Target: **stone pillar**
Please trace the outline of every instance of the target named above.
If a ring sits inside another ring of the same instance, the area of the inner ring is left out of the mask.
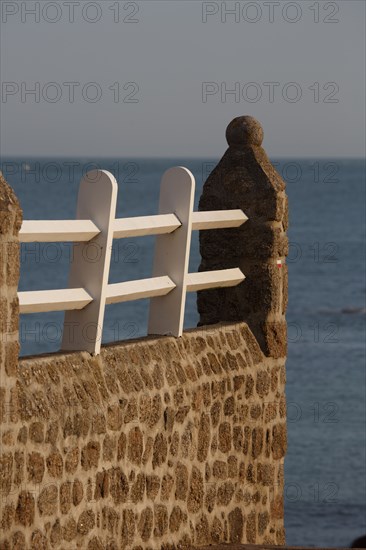
[[[13,191],[4,179],[0,171],[0,418],[2,423],[9,421],[10,407],[10,390],[14,385],[18,362],[19,344],[18,324],[19,320],[19,307],[17,293],[19,277],[19,240],[18,236],[22,220],[22,212],[18,201]]]
[[[206,290],[198,292],[199,326],[221,322],[246,322],[256,337],[261,348],[266,356],[275,358],[286,357],[287,341],[285,315],[288,294],[286,256],[288,252],[288,241],[285,233],[288,226],[288,206],[284,182],[274,168],[262,147],[263,131],[259,122],[251,116],[242,116],[234,119],[227,128],[226,135],[229,147],[221,160],[205,182],[199,204],[199,210],[242,209],[249,219],[242,227],[234,229],[200,231],[200,250],[202,259],[199,271],[240,267],[247,278],[235,288]]]

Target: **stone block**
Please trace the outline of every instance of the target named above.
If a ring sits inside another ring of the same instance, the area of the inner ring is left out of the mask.
[[[55,478],[60,479],[63,473],[63,460],[61,455],[58,451],[54,451],[56,452],[53,452],[48,456],[46,461],[47,465],[47,469],[49,474],[52,478]]]
[[[91,510],[86,510],[80,514],[77,524],[77,530],[79,534],[83,535],[87,535],[93,528],[95,524],[95,513]]]
[[[153,510],[149,507],[147,507],[142,510],[138,524],[138,531],[141,538],[144,542],[149,540],[152,532],[153,524]]]
[[[194,466],[193,466],[190,478],[189,489],[187,503],[187,509],[189,513],[196,513],[202,508],[203,504],[204,487],[203,478],[201,472]]]
[[[37,500],[37,504],[39,512],[41,516],[51,516],[56,514],[58,506],[58,486],[54,483],[50,483],[43,488]]]
[[[28,453],[27,462],[28,481],[34,484],[39,484],[42,482],[45,470],[45,461],[41,453],[37,452],[33,452],[29,454]]]
[[[218,447],[221,452],[226,453],[230,451],[231,450],[232,442],[232,435],[231,424],[228,422],[224,422],[220,424],[219,429]]]
[[[82,449],[81,454],[81,464],[84,470],[88,470],[92,468],[97,468],[98,466],[100,455],[100,443],[97,441],[91,441]]]
[[[276,424],[272,430],[272,455],[274,459],[279,459],[285,456],[287,448],[287,433],[286,424]]]

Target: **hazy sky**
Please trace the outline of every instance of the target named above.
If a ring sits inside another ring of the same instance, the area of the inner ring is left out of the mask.
[[[365,1],[251,1],[204,2],[193,0],[120,2],[116,1],[36,1],[18,2],[1,0],[1,155],[46,156],[137,156],[181,156],[220,157],[226,148],[225,128],[233,117],[246,114],[258,117],[264,128],[264,146],[270,156],[362,156],[365,151]],[[27,94],[33,88],[37,94]]]

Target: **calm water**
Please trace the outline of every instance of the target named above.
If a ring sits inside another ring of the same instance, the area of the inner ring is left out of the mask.
[[[364,164],[357,160],[280,160],[274,161],[286,181],[290,204],[289,306],[287,316],[289,327],[289,352],[287,364],[287,387],[289,446],[286,461],[285,520],[288,545],[348,547],[352,540],[366,531],[365,410],[365,253],[365,201]],[[93,169],[87,159],[29,160],[2,159],[2,171],[20,198],[25,219],[41,219],[74,218],[78,186],[83,170]],[[147,160],[93,159],[93,163],[114,173],[119,183],[117,217],[157,214],[160,178],[166,168],[176,165],[186,165],[196,176],[196,208],[203,182],[216,162],[187,159]],[[71,253],[70,244],[23,245],[20,291],[66,287]],[[154,237],[116,241],[113,251],[110,283],[151,276]],[[63,314],[22,315],[20,325],[23,355],[42,353],[59,349]],[[105,342],[146,335],[148,304],[144,301],[108,306],[103,337]],[[198,322],[194,295],[188,295],[184,326],[193,327]],[[198,237],[195,233],[191,250],[190,271],[197,270],[199,264]]]

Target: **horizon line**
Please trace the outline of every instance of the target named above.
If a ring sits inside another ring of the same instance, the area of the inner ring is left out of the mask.
[[[62,155],[53,156],[45,155],[47,156],[27,155],[0,155],[0,159],[18,159],[22,157],[26,159],[68,159],[72,160],[89,159],[95,158],[99,159],[114,160],[119,158],[129,160],[156,160],[179,159],[184,158],[192,160],[197,160],[201,159],[210,160],[216,160],[220,157],[206,156],[196,156],[186,155],[164,156],[113,156],[95,155],[91,156],[85,155],[74,156]],[[318,159],[335,160],[335,159],[342,160],[364,160],[366,163],[366,158],[362,156],[297,156],[289,155],[291,156],[276,155],[272,156],[268,155],[269,158],[278,159],[316,160]]]

